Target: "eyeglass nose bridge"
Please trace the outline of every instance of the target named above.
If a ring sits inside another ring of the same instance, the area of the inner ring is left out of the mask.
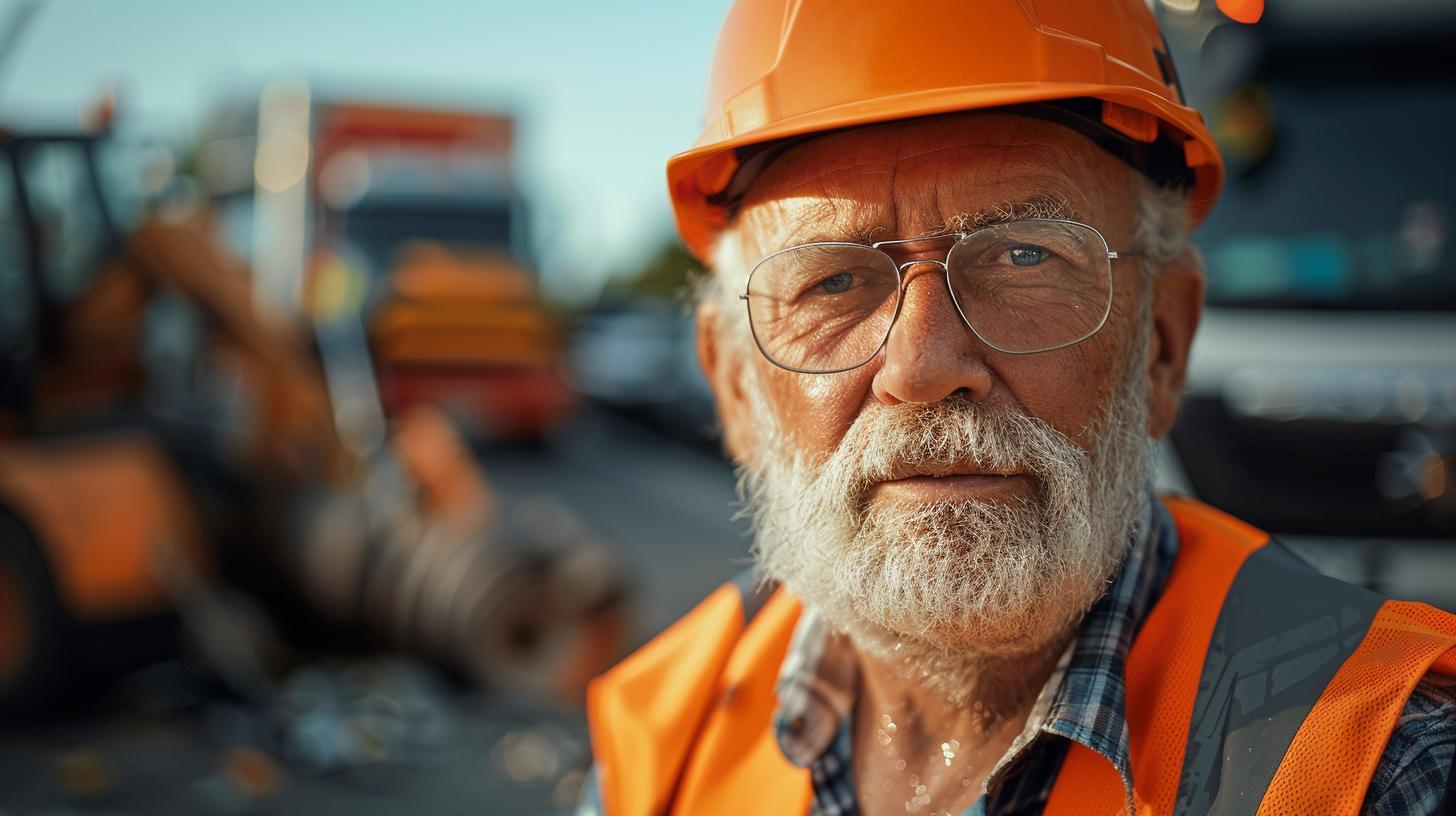
[[[905,282],[904,270],[910,267],[925,264],[935,265],[940,267],[944,273],[949,271],[945,260],[930,258],[925,259],[913,259],[897,263],[897,270],[900,274],[901,284]]]
[[[946,259],[923,258],[896,262],[897,282],[897,290],[895,310],[881,345],[888,344],[889,335],[894,330],[905,301],[905,291],[911,278],[904,271],[909,268],[920,265],[931,265],[939,267],[946,292],[965,326],[983,342],[987,342],[972,323],[955,293]]]

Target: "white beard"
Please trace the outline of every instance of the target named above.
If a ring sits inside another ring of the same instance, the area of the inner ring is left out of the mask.
[[[863,649],[900,662],[953,697],[968,693],[968,664],[980,658],[1009,658],[1042,652],[1062,641],[1107,586],[1143,518],[1149,451],[1145,381],[1147,344],[1140,336],[1120,383],[1089,431],[1094,442],[1091,456],[1044,421],[1013,411],[992,409],[957,397],[936,404],[875,406],[863,412],[828,459],[815,463],[795,454],[761,399],[753,406],[765,454],[755,467],[740,470],[740,488],[755,526],[754,552],[761,574],[780,583]],[[1037,480],[1034,496],[1011,502],[970,499],[910,505],[869,501],[869,490],[899,466],[933,464],[1022,471]]]

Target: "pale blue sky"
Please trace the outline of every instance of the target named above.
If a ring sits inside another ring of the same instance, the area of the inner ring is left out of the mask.
[[[370,0],[248,0],[46,0],[14,53],[0,65],[0,122],[75,124],[77,112],[111,83],[118,88],[124,133],[176,140],[190,135],[214,102],[257,89],[268,80],[303,77],[339,94],[381,92],[389,98],[510,107],[521,119],[519,176],[537,200],[545,272],[553,283],[590,285],[604,273],[630,264],[671,234],[662,169],[666,156],[689,145],[698,133],[712,45],[730,0],[635,0],[606,3],[587,0],[374,2]],[[7,18],[18,0],[0,0],[0,14]]]

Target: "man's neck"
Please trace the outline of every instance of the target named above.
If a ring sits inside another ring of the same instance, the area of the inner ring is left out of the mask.
[[[1070,633],[1036,652],[1014,656],[938,657],[931,661],[884,656],[858,648],[860,687],[855,709],[853,761],[857,790],[863,813],[900,812],[908,803],[911,813],[960,813],[980,795],[983,783],[1024,726],[1037,697],[1048,680],[1071,637]],[[938,665],[936,677],[926,677],[927,665]]]

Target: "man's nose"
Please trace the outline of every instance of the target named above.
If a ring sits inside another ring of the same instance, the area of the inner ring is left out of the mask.
[[[984,361],[987,348],[971,330],[952,299],[944,267],[934,261],[913,261],[902,265],[901,298],[899,313],[887,339],[884,362],[873,381],[874,395],[885,404],[938,402],[956,393],[973,400],[983,399],[991,392],[992,376]]]

